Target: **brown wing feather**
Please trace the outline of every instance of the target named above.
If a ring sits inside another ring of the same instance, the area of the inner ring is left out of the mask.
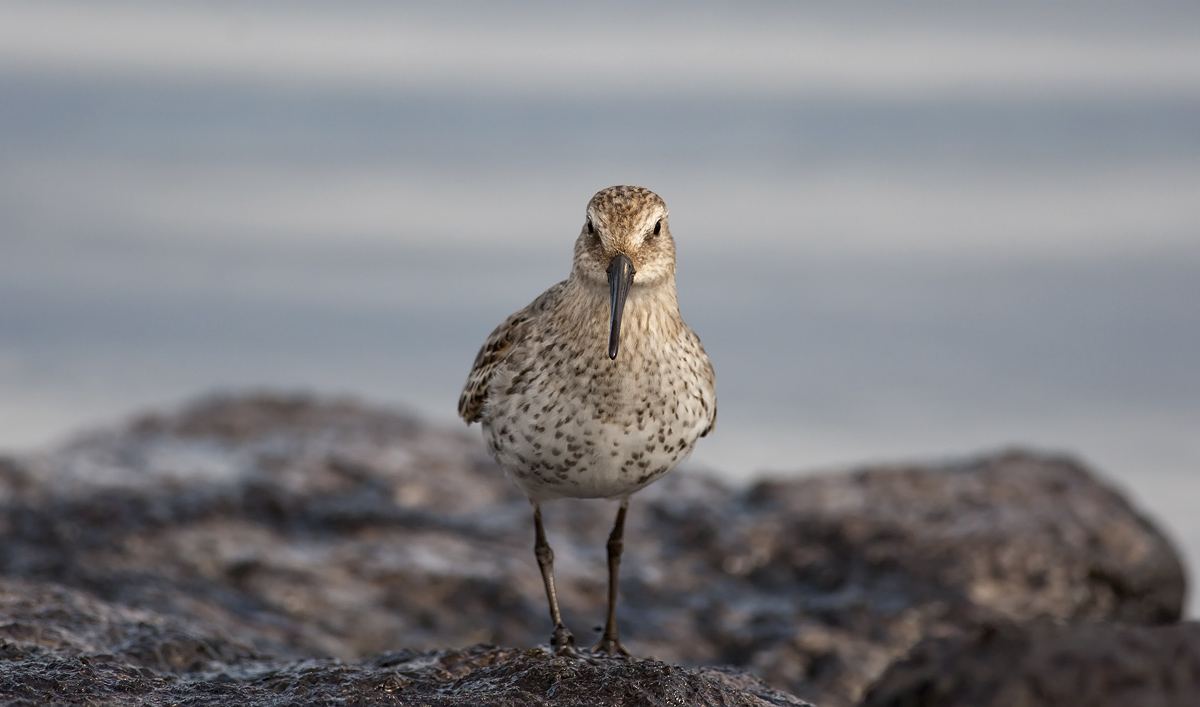
[[[515,342],[519,340],[521,331],[529,319],[524,309],[509,317],[491,333],[479,351],[460,397],[458,408],[459,415],[469,424],[480,420],[486,400],[488,388],[494,371],[503,361]]]
[[[502,364],[513,349],[526,335],[529,321],[546,308],[556,299],[564,283],[560,283],[548,290],[523,309],[511,315],[492,332],[479,351],[460,397],[458,411],[461,418],[469,424],[481,419],[492,377],[496,369]]]

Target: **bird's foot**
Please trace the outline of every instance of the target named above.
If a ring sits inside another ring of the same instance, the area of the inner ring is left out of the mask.
[[[630,652],[626,649],[616,636],[604,635],[596,645],[591,648],[590,654],[594,656],[601,656],[610,659],[614,659],[628,661],[632,661],[633,657]]]
[[[555,627],[551,640],[551,646],[553,647],[555,655],[576,658],[582,658],[583,656],[576,646],[574,636],[565,625],[560,624]]]

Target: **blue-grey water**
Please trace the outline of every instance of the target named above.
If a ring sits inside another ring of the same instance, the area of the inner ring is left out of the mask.
[[[479,344],[496,323],[566,274],[587,198],[610,183],[641,183],[665,196],[679,250],[679,291],[685,317],[702,338],[719,374],[720,424],[691,460],[735,480],[878,460],[944,458],[1017,444],[1077,454],[1127,490],[1175,536],[1193,566],[1200,564],[1200,59],[1200,7],[1192,3],[902,3],[855,9],[762,3],[726,7],[701,3],[573,9],[551,4],[122,3],[0,3],[0,448],[25,449],[209,390],[272,387],[352,394],[454,424],[456,397]]]

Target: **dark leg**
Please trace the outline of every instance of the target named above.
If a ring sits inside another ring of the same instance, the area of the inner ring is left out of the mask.
[[[607,544],[609,577],[608,610],[605,628],[601,639],[592,649],[593,653],[615,656],[631,657],[628,651],[619,641],[616,617],[616,607],[618,592],[618,580],[620,561],[623,548],[623,534],[625,519],[629,501],[628,497],[621,501],[614,525]]]
[[[553,574],[553,552],[547,541],[539,505],[534,503],[535,536],[535,553],[543,579],[549,605],[551,618],[554,624],[554,631],[551,643],[555,648],[556,653],[566,655],[577,655],[574,637],[564,624],[562,620],[557,600]]]

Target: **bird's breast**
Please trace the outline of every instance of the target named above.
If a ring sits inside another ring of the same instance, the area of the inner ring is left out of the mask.
[[[660,330],[645,328],[624,340],[621,352],[615,360],[607,358],[602,335],[597,341],[586,336],[591,327],[581,326],[571,331],[575,336],[545,337],[533,347],[522,365],[498,377],[497,385],[506,388],[493,397],[484,422],[485,435],[494,456],[531,498],[580,497],[589,498],[626,496],[665,474],[687,456],[708,423],[710,407],[714,402],[707,359],[701,360],[686,337],[663,338]]]

